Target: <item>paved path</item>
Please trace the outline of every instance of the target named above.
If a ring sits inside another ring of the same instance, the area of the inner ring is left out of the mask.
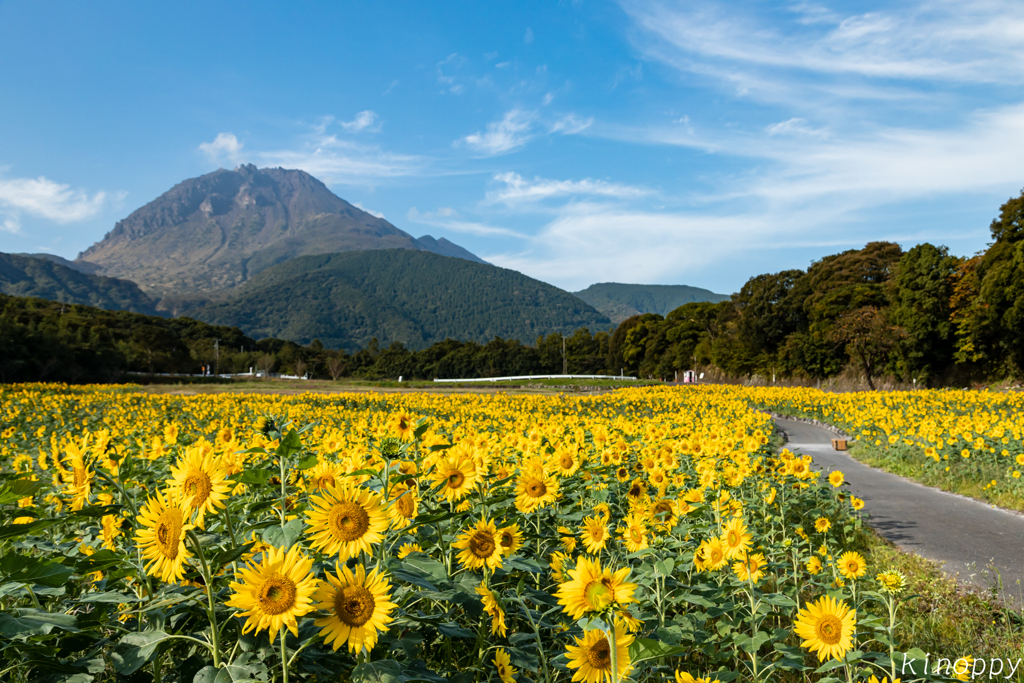
[[[977,501],[931,488],[862,464],[845,453],[833,450],[830,441],[835,435],[822,428],[792,420],[776,418],[776,423],[787,437],[789,450],[812,456],[815,466],[824,471],[841,470],[852,493],[865,501],[869,524],[881,534],[903,549],[943,563],[945,571],[963,582],[988,587],[995,578],[984,576],[984,568],[994,564],[1002,576],[1004,597],[1019,605],[1024,594],[1024,515],[1005,511]]]

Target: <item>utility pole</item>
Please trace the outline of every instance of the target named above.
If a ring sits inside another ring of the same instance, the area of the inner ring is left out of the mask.
[[[214,340],[215,358],[215,370],[214,375],[216,376],[219,372],[219,344],[220,338]]]

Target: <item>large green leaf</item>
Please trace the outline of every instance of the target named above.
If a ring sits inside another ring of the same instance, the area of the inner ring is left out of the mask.
[[[114,669],[120,674],[125,675],[133,673],[143,666],[155,654],[160,643],[168,638],[168,634],[161,630],[149,630],[145,631],[129,633],[122,638],[110,656]]]
[[[286,523],[283,527],[279,525],[268,527],[263,534],[263,539],[267,544],[276,548],[283,548],[288,549],[301,537],[304,523],[301,519],[295,519]]]
[[[16,616],[12,613],[0,612],[0,635],[9,638],[24,638],[34,635],[48,634],[55,628],[60,628],[68,631],[77,632],[75,616],[59,613],[52,613],[35,609],[21,609],[20,614]]]
[[[358,665],[352,671],[350,675],[352,683],[403,683],[402,668],[398,662],[393,660],[379,660]]]
[[[666,657],[682,656],[690,651],[688,648],[668,644],[657,640],[640,638],[634,641],[629,648],[630,661],[634,664],[645,660]]]
[[[18,524],[0,525],[0,540],[19,536],[30,533],[34,533],[46,528],[60,523],[63,519],[39,519],[28,523],[22,524]]]

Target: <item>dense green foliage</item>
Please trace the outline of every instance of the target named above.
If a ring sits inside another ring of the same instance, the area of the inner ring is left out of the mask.
[[[396,341],[416,350],[448,338],[484,343],[496,337],[528,341],[552,332],[571,333],[580,327],[611,328],[609,320],[573,295],[514,271],[415,250],[373,250],[300,257],[267,269],[230,294],[227,300],[188,312],[192,316],[213,323],[237,326],[255,338],[270,336],[291,339],[304,344],[318,338],[328,347],[355,350],[365,346],[375,337],[384,347]]]
[[[598,283],[574,294],[608,317],[617,324],[632,316],[647,313],[666,315],[680,306],[688,303],[709,302],[715,303],[728,300],[730,296],[714,293],[705,289],[683,285],[648,285],[613,283]]]
[[[136,284],[126,280],[85,273],[45,258],[22,255],[0,253],[0,293],[16,296],[38,297],[68,303],[89,305],[110,310],[124,310],[155,315],[155,302],[142,292]]]

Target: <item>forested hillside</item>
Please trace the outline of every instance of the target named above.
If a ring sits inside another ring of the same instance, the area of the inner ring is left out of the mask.
[[[552,332],[571,333],[578,328],[609,329],[611,321],[573,295],[512,270],[414,250],[372,250],[296,258],[262,272],[223,301],[190,311],[190,315],[214,323],[237,326],[256,338],[271,336],[307,343],[316,337],[329,347],[352,351],[365,346],[375,337],[383,347],[397,341],[416,350],[447,338],[483,343],[496,337],[529,341]]]
[[[632,316],[647,313],[666,315],[680,306],[689,303],[710,302],[715,303],[729,299],[728,295],[717,294],[705,289],[683,285],[648,285],[613,283],[598,283],[574,294],[607,316],[617,324]]]
[[[16,296],[38,297],[68,303],[88,305],[111,310],[125,310],[149,314],[156,314],[155,303],[135,283],[125,280],[86,273],[60,263],[63,259],[55,259],[39,256],[0,253],[0,293]]]

